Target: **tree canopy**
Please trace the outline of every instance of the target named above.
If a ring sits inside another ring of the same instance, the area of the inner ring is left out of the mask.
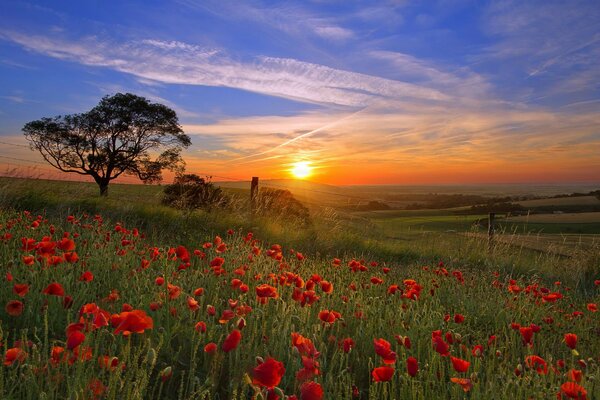
[[[129,93],[118,93],[112,96],[104,96],[96,107],[85,113],[44,118],[27,123],[22,129],[32,148],[39,151],[49,164],[61,171],[91,176],[99,186],[101,195],[107,195],[109,182],[124,174],[135,176],[145,183],[153,183],[162,181],[162,171],[166,169],[181,173],[185,165],[180,152],[191,144],[191,140],[182,130],[175,111],[164,105],[150,102],[145,98]]]

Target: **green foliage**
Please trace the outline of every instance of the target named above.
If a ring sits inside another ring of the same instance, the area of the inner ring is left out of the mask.
[[[225,195],[221,189],[210,182],[210,178],[205,179],[193,174],[184,174],[176,176],[173,184],[169,185],[164,188],[164,196],[162,200],[162,204],[178,209],[190,211],[198,209],[204,209],[208,211],[214,208],[219,208],[224,209],[230,206],[231,200]]]

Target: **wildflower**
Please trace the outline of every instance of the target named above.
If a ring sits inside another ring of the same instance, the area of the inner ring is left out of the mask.
[[[252,370],[252,384],[268,388],[272,388],[278,385],[285,372],[285,369],[283,363],[274,359],[274,358],[269,357]]]
[[[378,367],[373,369],[372,373],[372,377],[375,382],[383,382],[390,381],[395,371],[396,370],[392,367],[386,366],[381,366],[383,367]]]

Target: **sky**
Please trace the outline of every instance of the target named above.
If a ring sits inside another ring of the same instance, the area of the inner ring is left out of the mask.
[[[600,182],[600,6],[598,1],[470,1],[466,0],[394,1],[315,0],[298,2],[222,0],[130,1],[0,1],[0,168],[45,168],[40,156],[29,150],[21,129],[25,123],[43,117],[83,112],[92,108],[103,96],[128,91],[172,107],[193,144],[184,154],[188,171],[221,179],[289,178],[293,163],[306,162],[314,168],[310,180],[333,184],[435,184]]]

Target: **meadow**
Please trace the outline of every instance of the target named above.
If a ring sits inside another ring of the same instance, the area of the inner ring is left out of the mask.
[[[321,399],[496,399],[599,398],[600,331],[597,305],[600,301],[599,253],[594,242],[565,256],[499,240],[490,249],[486,240],[470,234],[474,216],[449,216],[440,211],[421,211],[427,215],[396,211],[393,218],[340,211],[329,207],[313,208],[313,225],[301,228],[289,226],[283,219],[249,218],[242,188],[229,188],[241,198],[235,212],[184,213],[159,205],[160,187],[112,185],[109,198],[97,198],[93,184],[0,179],[0,260],[4,269],[0,333],[5,359],[0,371],[1,398],[213,399],[280,398]]]

